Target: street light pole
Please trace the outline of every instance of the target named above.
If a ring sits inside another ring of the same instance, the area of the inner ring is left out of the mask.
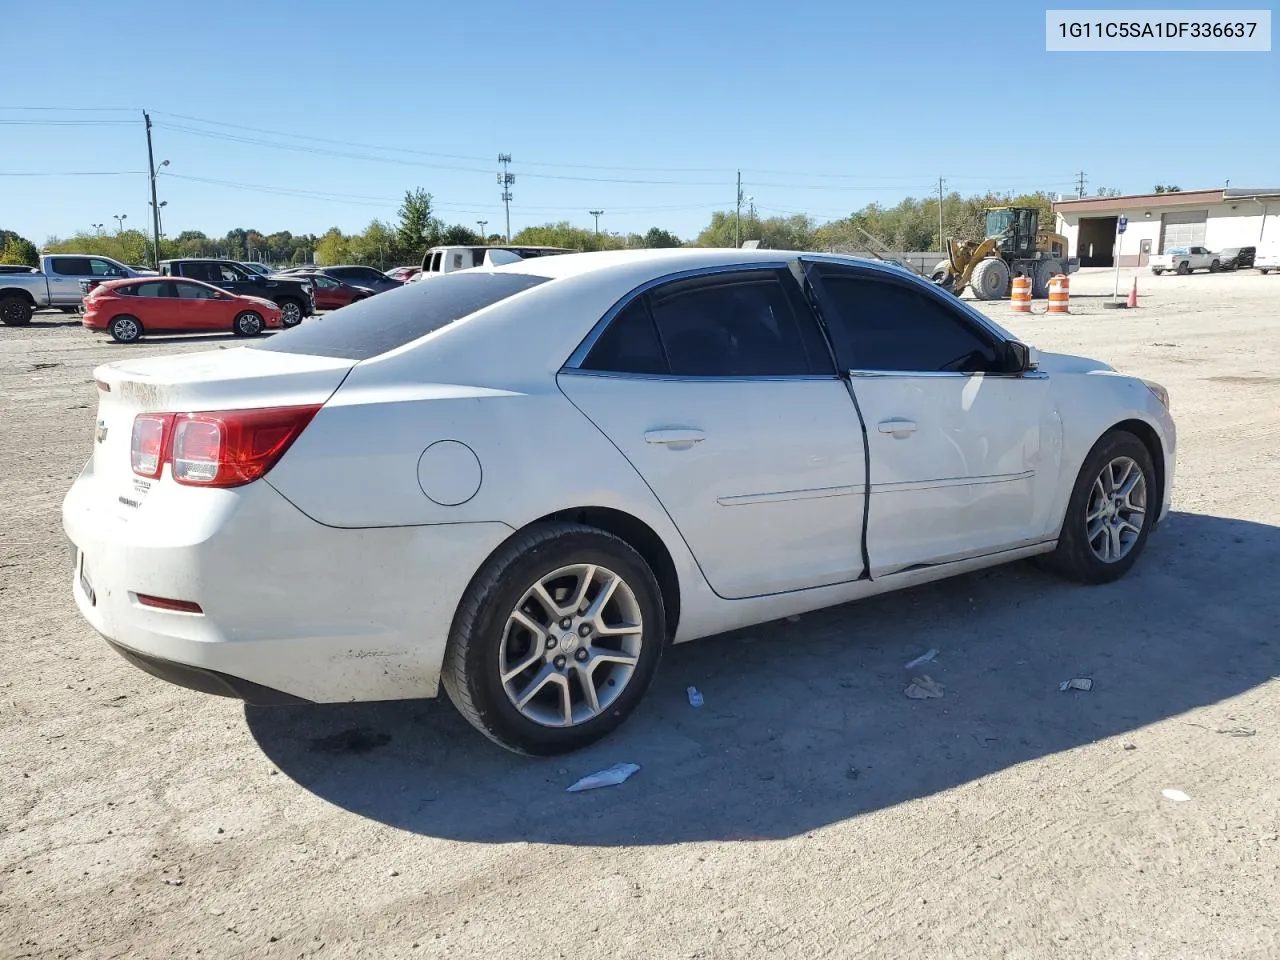
[[[487,220],[476,220],[479,229],[481,242],[483,244],[487,244],[487,235],[485,229],[488,222]]]
[[[95,223],[90,225],[94,228],[97,235],[101,236],[103,229],[104,224],[100,223]]]
[[[120,214],[118,215],[113,215],[113,219],[117,220],[118,230],[118,236],[122,234],[123,226],[123,220],[127,219],[127,214]]]
[[[597,238],[599,234],[599,217],[606,211],[600,210],[589,210],[589,214],[593,216],[595,220],[595,227],[594,231]]]

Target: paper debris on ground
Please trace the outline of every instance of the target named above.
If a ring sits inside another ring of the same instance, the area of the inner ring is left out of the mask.
[[[1069,680],[1063,681],[1059,684],[1059,690],[1063,692],[1070,690],[1091,691],[1093,684],[1092,678],[1074,678]]]
[[[1162,796],[1171,801],[1178,802],[1187,802],[1190,798],[1186,793],[1180,790],[1171,788],[1162,789]]]
[[[624,782],[636,772],[640,771],[640,766],[633,763],[620,763],[582,778],[568,788],[566,792],[577,792],[611,786],[618,785]]]
[[[919,699],[941,698],[944,694],[945,689],[943,685],[923,675],[914,679],[904,692],[908,698]]]
[[[935,660],[939,656],[940,652],[937,648],[932,648],[925,653],[910,661],[905,665],[904,669],[911,670],[924,664]]]
[[[687,689],[688,700],[691,707],[697,708],[703,706],[704,700],[703,696],[697,688],[690,685]]]

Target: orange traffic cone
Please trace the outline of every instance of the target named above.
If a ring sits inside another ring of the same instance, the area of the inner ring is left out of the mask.
[[[1135,308],[1138,306],[1137,287],[1136,277],[1133,282],[1133,286],[1129,295],[1127,306],[1130,308]]]

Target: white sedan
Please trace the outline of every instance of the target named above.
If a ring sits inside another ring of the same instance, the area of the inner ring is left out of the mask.
[[[74,545],[73,594],[85,619],[141,669],[180,684],[257,703],[371,701],[447,695],[473,725],[505,748],[538,755],[579,748],[617,727],[645,693],[665,646],[1023,558],[1039,557],[1073,580],[1100,584],[1127,573],[1170,504],[1176,436],[1165,389],[1086,358],[1038,353],[967,305],[906,271],[855,258],[773,251],[685,249],[565,255],[464,272],[393,290],[245,348],[107,364],[96,371],[100,409],[93,455],[64,501],[64,527]]]

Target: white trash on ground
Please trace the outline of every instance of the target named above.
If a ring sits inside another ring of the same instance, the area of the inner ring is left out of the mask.
[[[1059,690],[1063,692],[1071,690],[1091,691],[1093,684],[1092,678],[1074,678],[1069,680],[1063,681],[1059,684]]]
[[[922,675],[914,679],[904,692],[907,697],[913,699],[920,699],[941,698],[944,694],[945,689],[943,685],[933,680],[929,676]]]
[[[934,661],[939,656],[940,652],[937,648],[931,648],[925,653],[907,663],[904,668],[909,671],[914,669],[926,663]]]
[[[1162,789],[1162,796],[1171,801],[1178,802],[1187,802],[1190,798],[1186,793],[1180,790],[1171,788]]]
[[[577,792],[611,786],[618,785],[624,782],[636,772],[640,771],[640,766],[633,763],[619,763],[612,766],[582,778],[568,788],[566,792]]]

